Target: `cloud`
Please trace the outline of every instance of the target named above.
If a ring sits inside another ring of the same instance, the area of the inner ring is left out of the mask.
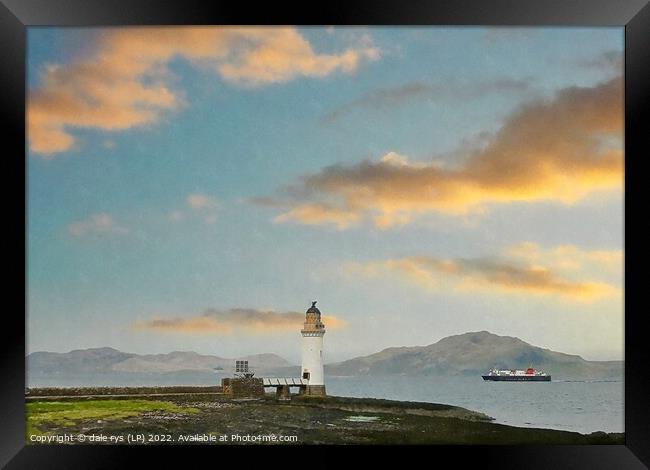
[[[565,300],[589,302],[620,294],[620,289],[610,284],[596,280],[584,281],[565,275],[566,269],[581,271],[579,277],[584,277],[587,266],[583,264],[586,259],[609,263],[618,256],[614,252],[598,251],[582,251],[575,247],[569,248],[570,252],[580,254],[572,267],[561,263],[562,259],[552,260],[550,264],[528,263],[519,260],[521,245],[506,250],[511,256],[505,256],[478,258],[459,258],[449,259],[432,256],[413,256],[366,263],[348,263],[345,267],[346,273],[368,277],[376,277],[386,274],[395,274],[427,290],[445,290],[450,289],[462,292],[483,292],[490,293],[499,292],[509,294],[527,294],[556,297]],[[548,251],[560,254],[567,247],[557,247]],[[603,253],[609,253],[603,259]],[[538,246],[537,251],[542,252]]]
[[[146,321],[138,322],[133,325],[133,330],[147,330],[171,333],[198,334],[232,334],[238,332],[261,334],[271,334],[281,332],[298,332],[305,321],[305,314],[297,312],[286,312],[282,313],[252,309],[237,308],[223,311],[210,309],[203,314],[198,316],[167,318],[156,318]],[[345,327],[346,322],[334,316],[324,316],[323,321],[327,329],[337,329]]]
[[[382,88],[369,92],[350,102],[342,105],[324,114],[321,119],[321,123],[331,123],[358,109],[375,110],[392,110],[399,106],[425,99],[446,100],[450,99],[459,100],[465,100],[479,98],[486,95],[496,93],[518,93],[530,91],[530,81],[504,78],[493,80],[487,80],[476,83],[462,82],[428,83],[420,82],[412,82],[393,87]]]
[[[608,50],[595,57],[589,59],[585,59],[578,62],[578,65],[583,68],[601,70],[614,72],[617,76],[622,73],[624,65],[624,54],[622,50]]]
[[[89,235],[96,234],[125,235],[129,233],[129,229],[116,223],[112,216],[106,213],[99,213],[91,215],[86,219],[74,222],[68,225],[68,231],[70,235],[77,237],[83,237]]]
[[[354,221],[370,219],[380,228],[407,223],[417,214],[438,213],[457,215],[486,210],[490,205],[518,202],[552,201],[567,204],[573,203],[596,191],[621,189],[623,182],[623,82],[619,77],[592,87],[572,87],[561,90],[551,99],[537,100],[523,104],[510,115],[499,130],[480,147],[468,150],[461,163],[454,166],[444,166],[435,161],[410,163],[407,157],[391,152],[378,161],[364,161],[353,165],[339,164],[323,168],[320,172],[305,176],[299,183],[286,187],[273,198],[266,198],[263,205],[283,208],[285,212],[277,217],[276,221],[315,224],[333,223],[346,229]]]
[[[294,220],[300,220],[301,223],[309,225],[320,225],[326,223],[333,223],[341,230],[345,230],[353,223],[359,220],[360,216],[352,211],[342,210],[324,203],[317,203],[313,204],[303,204],[296,207],[287,212],[276,217],[274,221],[279,223]]]
[[[211,225],[217,222],[217,212],[219,208],[219,204],[215,198],[204,194],[192,193],[187,196],[185,200],[185,208],[175,209],[169,212],[168,217],[170,221],[177,223],[184,220],[198,217],[202,219],[205,224]]]
[[[164,112],[181,108],[183,104],[182,92],[172,89],[169,65],[172,60],[182,58],[194,66],[211,71],[233,85],[251,87],[284,82],[300,77],[322,77],[337,72],[352,73],[363,63],[379,58],[379,50],[366,41],[336,54],[321,54],[314,51],[311,45],[294,27],[129,27],[125,28],[102,28],[90,52],[70,63],[50,65],[43,70],[39,87],[29,90],[27,108],[28,137],[31,151],[44,157],[49,157],[72,148],[76,141],[70,130],[82,128],[116,131],[150,125],[160,120]]]
[[[350,48],[339,54],[316,54],[309,43],[294,28],[272,28],[256,31],[253,35],[245,29],[246,39],[254,43],[254,47],[246,48],[230,60],[221,62],[218,66],[219,73],[227,81],[249,85],[257,85],[265,83],[286,81],[298,76],[323,77],[337,71],[351,72],[355,71],[361,61],[375,60],[379,58],[380,54],[378,49],[369,44],[364,44],[356,48]]]
[[[201,194],[189,194],[186,199],[187,205],[191,208],[195,210],[208,209],[217,207],[216,201],[212,198],[208,196]]]
[[[603,272],[621,274],[623,269],[624,255],[622,250],[584,250],[574,245],[561,245],[546,249],[533,242],[522,242],[507,249],[506,254],[511,257],[520,259],[529,263],[543,263],[559,271],[567,271],[590,270],[594,272]]]

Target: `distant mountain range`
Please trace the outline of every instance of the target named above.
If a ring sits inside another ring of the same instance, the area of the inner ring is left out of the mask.
[[[377,353],[340,362],[326,365],[325,374],[343,376],[370,375],[476,375],[487,372],[492,367],[507,369],[533,367],[544,370],[552,375],[553,379],[597,379],[612,378],[621,379],[623,375],[623,361],[588,361],[577,355],[570,355],[531,345],[516,337],[500,336],[485,331],[481,331],[446,337],[436,343],[426,346],[387,348]]]
[[[217,372],[224,376],[231,375],[236,359],[247,360],[256,373],[276,375],[275,371],[286,369],[292,365],[280,356],[271,353],[232,358],[225,358],[191,352],[177,351],[165,354],[143,355],[122,352],[112,348],[105,347],[70,351],[66,353],[36,352],[27,355],[27,381],[29,386],[43,386],[118,385],[164,385],[171,384],[186,385],[218,383]]]
[[[325,374],[334,376],[393,375],[478,375],[495,366],[499,368],[524,368],[531,365],[552,374],[553,379],[621,379],[623,375],[623,361],[587,361],[579,356],[566,354],[534,346],[514,337],[497,335],[484,331],[446,337],[436,343],[426,346],[388,348],[374,354],[325,365]],[[231,375],[235,359],[177,351],[166,354],[144,355],[122,352],[112,348],[93,348],[62,353],[36,352],[27,355],[27,386],[173,385],[202,385],[218,383],[220,377]],[[247,360],[258,376],[297,376],[301,369],[276,354],[267,353],[237,358]]]

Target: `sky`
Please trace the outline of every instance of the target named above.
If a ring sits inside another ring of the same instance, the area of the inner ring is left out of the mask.
[[[64,352],[75,349],[107,346],[134,353],[163,353],[180,350],[231,357],[272,351],[298,364],[301,321],[312,300],[317,300],[326,326],[325,357],[327,363],[372,353],[387,347],[427,345],[453,334],[484,330],[593,360],[623,360],[623,28],[337,27],[225,27],[59,28],[29,27],[28,34],[27,181],[27,350]]]

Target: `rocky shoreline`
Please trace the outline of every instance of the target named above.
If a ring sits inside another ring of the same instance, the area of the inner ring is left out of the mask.
[[[216,387],[162,387],[30,389],[26,395],[28,423],[26,440],[30,444],[46,442],[48,436],[109,436],[97,439],[96,443],[179,444],[495,444],[624,444],[624,434],[599,433],[585,434],[556,430],[515,427],[493,423],[493,418],[478,412],[450,405],[365,398],[292,396],[290,401],[278,401],[271,395],[258,399],[232,399],[219,394]],[[141,436],[142,441],[128,442],[132,436]]]

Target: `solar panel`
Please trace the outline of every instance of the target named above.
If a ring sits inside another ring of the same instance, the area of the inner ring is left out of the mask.
[[[263,386],[280,386],[284,385],[293,386],[307,385],[308,381],[301,378],[292,377],[288,378],[263,378]]]

